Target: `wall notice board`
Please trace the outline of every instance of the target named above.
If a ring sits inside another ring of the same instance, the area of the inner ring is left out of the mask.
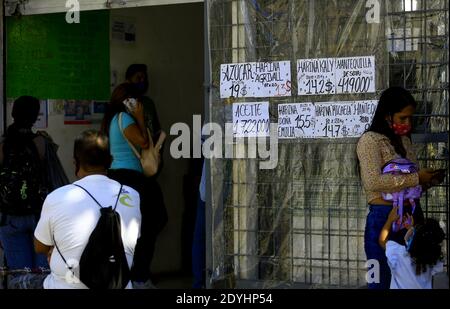
[[[73,99],[108,100],[110,96],[110,59],[109,36],[109,10],[101,11],[85,11],[80,13],[80,24],[67,24],[65,17],[65,13],[11,17],[7,17],[7,66],[6,83],[7,97],[14,98],[23,95],[30,95],[43,99]]]

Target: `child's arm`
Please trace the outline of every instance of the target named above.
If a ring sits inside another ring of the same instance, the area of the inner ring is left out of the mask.
[[[389,214],[385,224],[384,225],[380,233],[379,238],[379,244],[384,250],[386,247],[386,243],[388,240],[389,235],[393,222],[395,222],[399,217],[397,213],[398,207],[393,207],[393,208]]]

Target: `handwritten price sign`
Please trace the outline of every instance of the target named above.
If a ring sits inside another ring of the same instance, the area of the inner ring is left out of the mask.
[[[235,97],[233,98],[260,97],[280,97],[291,96],[291,74],[290,61],[279,61],[275,62],[254,62],[244,63],[222,64],[221,67],[220,97],[224,98]]]
[[[269,136],[270,132],[269,103],[270,102],[254,102],[250,103],[237,103],[233,104],[233,133],[235,137],[258,137]]]
[[[310,138],[314,137],[315,119],[315,111],[314,104],[310,103],[295,103],[291,104],[278,104],[278,136],[280,139],[299,138]]]
[[[302,103],[278,104],[278,138],[283,139],[308,138],[344,138],[357,137],[363,134],[370,125],[377,105],[377,101],[370,100],[370,101],[329,102],[319,103]]]
[[[305,59],[297,60],[297,67],[298,95],[322,95],[352,93],[371,93],[375,92],[375,56],[363,56],[361,57],[331,58]]]
[[[298,93],[300,95],[312,95],[335,94],[336,90],[335,83],[335,58],[323,58],[319,59],[313,59],[297,60]]]
[[[315,138],[338,138],[357,137],[363,134],[369,127],[377,106],[377,101],[352,101],[348,102],[333,102],[319,103],[315,104],[315,118],[316,122],[315,133]]]

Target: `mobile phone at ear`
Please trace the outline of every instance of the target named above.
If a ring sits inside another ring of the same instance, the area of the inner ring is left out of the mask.
[[[124,100],[123,103],[125,106],[128,112],[131,113],[133,112],[137,105],[137,100],[134,98],[128,98]]]

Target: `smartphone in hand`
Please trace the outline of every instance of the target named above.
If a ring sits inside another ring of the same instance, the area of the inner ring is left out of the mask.
[[[433,185],[437,185],[443,182],[446,176],[447,169],[438,169],[434,171],[433,174],[431,181],[432,186]]]
[[[125,106],[128,112],[128,113],[132,113],[135,109],[137,105],[137,100],[134,98],[128,98],[124,100],[123,103]]]

